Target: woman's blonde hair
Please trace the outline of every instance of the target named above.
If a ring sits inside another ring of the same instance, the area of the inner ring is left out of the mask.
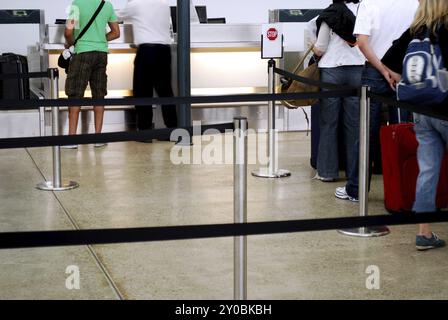
[[[431,30],[435,34],[440,26],[444,24],[447,29],[448,27],[448,0],[420,0],[420,4],[415,17],[414,21],[411,26],[411,33],[415,34],[423,30],[425,27]]]

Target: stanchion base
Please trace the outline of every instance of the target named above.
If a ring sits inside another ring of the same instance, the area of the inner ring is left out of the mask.
[[[379,237],[387,235],[391,232],[390,231],[386,226],[380,226],[378,227],[366,227],[356,228],[352,229],[338,230],[338,232],[344,235],[356,237],[365,237],[363,238]]]
[[[67,183],[62,183],[61,187],[57,188],[54,188],[53,186],[53,182],[49,181],[38,184],[36,187],[37,189],[45,191],[66,191],[74,189],[79,187],[79,184],[76,182],[71,181]]]
[[[287,170],[280,169],[272,173],[269,172],[268,168],[261,168],[257,170],[252,172],[252,175],[255,177],[266,178],[280,178],[289,177],[291,176],[291,172]]]

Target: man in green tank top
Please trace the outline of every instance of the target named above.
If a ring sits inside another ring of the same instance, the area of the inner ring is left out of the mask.
[[[106,74],[108,50],[108,42],[120,37],[120,31],[112,3],[106,0],[104,5],[96,18],[85,34],[77,42],[74,49],[75,53],[69,65],[65,89],[68,98],[83,98],[88,84],[90,84],[93,99],[103,99],[107,94],[107,74]],[[66,46],[67,48],[73,45],[75,40],[90,20],[101,4],[103,0],[74,0],[71,7],[70,12],[65,31]],[[80,107],[71,107],[69,111],[69,135],[75,135],[77,131]],[[94,106],[95,122],[95,132],[100,134],[102,130],[104,111],[104,106]],[[110,32],[105,31],[108,25],[110,29]],[[77,146],[68,146],[68,148],[77,148]],[[105,146],[99,144],[95,147]]]

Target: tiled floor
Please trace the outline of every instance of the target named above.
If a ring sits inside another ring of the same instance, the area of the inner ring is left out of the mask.
[[[158,142],[143,144],[133,142],[109,144],[104,150],[82,145],[78,150],[63,150],[63,177],[80,183],[80,188],[72,191],[57,193],[39,191],[34,188],[44,177],[51,178],[51,152],[50,148],[0,151],[0,198],[0,232],[17,231],[132,227],[224,223],[233,222],[233,170],[231,165],[200,165],[176,166],[170,160],[172,143]],[[0,251],[0,299],[116,299],[120,297],[131,299],[233,299],[233,239],[216,239],[113,245],[102,246],[55,248]],[[335,231],[248,237],[248,291],[250,299],[387,299],[448,298],[448,248],[421,253],[414,250],[415,226],[393,227],[390,236],[372,239],[360,239],[343,236]],[[292,171],[292,177],[278,180],[248,178],[248,213],[250,221],[284,220],[350,216],[357,214],[357,205],[334,199],[334,188],[344,183],[324,183],[311,179],[313,173],[309,166],[309,137],[302,133],[281,134],[280,143],[280,166]],[[370,199],[370,213],[384,214],[381,176],[375,178]],[[66,267],[79,266],[81,290],[67,290],[66,285]],[[378,266],[380,273],[380,290],[366,289],[367,266]],[[447,224],[440,224],[433,227],[444,238],[448,238]],[[226,150],[231,152],[232,145],[226,144]]]

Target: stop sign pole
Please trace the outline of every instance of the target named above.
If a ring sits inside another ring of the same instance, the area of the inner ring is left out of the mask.
[[[268,92],[271,94],[275,94],[276,82],[276,75],[275,71],[276,63],[275,59],[279,59],[283,58],[283,37],[280,25],[272,24],[262,26],[262,59],[269,59],[268,64]],[[278,137],[276,127],[276,104],[274,100],[269,100],[268,105],[268,165],[252,172],[252,176],[263,178],[280,178],[292,176],[289,170],[278,169]]]

